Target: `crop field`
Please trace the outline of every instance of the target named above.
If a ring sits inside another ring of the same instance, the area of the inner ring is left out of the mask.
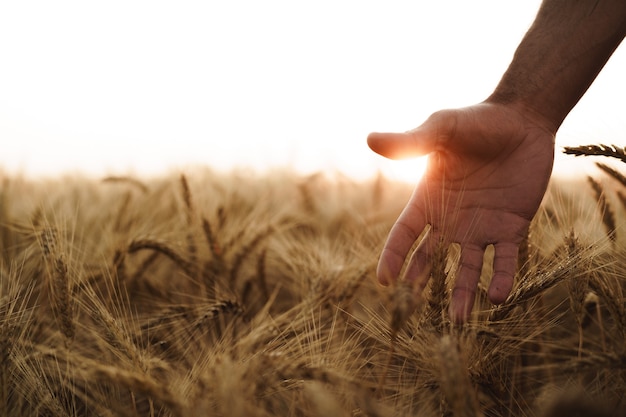
[[[622,416],[626,407],[626,227],[626,182],[619,171],[602,164],[594,178],[553,181],[520,251],[519,269],[512,295],[498,308],[488,303],[485,290],[491,271],[486,261],[473,315],[465,325],[453,326],[447,318],[448,289],[453,281],[458,250],[454,245],[435,256],[431,281],[420,299],[411,298],[405,282],[384,289],[375,282],[376,263],[388,232],[412,192],[412,187],[380,177],[364,182],[320,174],[305,177],[283,172],[252,175],[243,171],[224,174],[198,169],[151,179],[114,177],[96,180],[71,177],[37,181],[0,174],[0,416],[231,416],[235,417],[316,416]]]

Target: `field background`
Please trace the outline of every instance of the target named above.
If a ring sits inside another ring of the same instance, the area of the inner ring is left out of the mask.
[[[409,299],[405,283],[383,289],[374,282],[377,259],[389,229],[410,195],[411,187],[379,177],[366,183],[320,174],[304,177],[281,171],[252,177],[243,172],[224,174],[200,170],[150,179],[112,177],[97,181],[71,177],[40,182],[0,174],[0,416],[524,416],[615,415],[626,409],[626,347],[624,194],[617,173],[601,172],[592,180],[553,181],[522,249],[516,287],[505,304],[495,309],[485,300],[486,266],[473,318],[464,326],[452,327],[446,316],[448,288],[454,277],[455,247],[435,259],[434,277],[421,300]]]

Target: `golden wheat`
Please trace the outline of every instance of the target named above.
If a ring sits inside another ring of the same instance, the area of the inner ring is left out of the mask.
[[[567,394],[576,387],[587,391],[589,399],[580,407],[602,400],[596,411],[617,413],[625,408],[626,372],[624,349],[626,328],[624,243],[619,235],[624,211],[610,205],[621,190],[602,186],[606,206],[614,215],[614,226],[599,217],[597,195],[581,191],[580,184],[553,183],[520,251],[520,270],[511,296],[500,306],[492,307],[483,295],[477,297],[476,312],[465,326],[450,326],[447,316],[448,290],[459,248],[439,246],[434,253],[429,283],[417,298],[413,282],[404,278],[385,290],[376,283],[375,268],[385,238],[412,188],[379,176],[363,183],[320,175],[300,179],[287,172],[258,177],[198,172],[152,179],[108,179],[104,182],[73,178],[43,182],[4,178],[0,196],[0,384],[0,416],[149,416],[214,415],[319,417],[323,415],[354,416],[559,416],[556,406],[576,404]],[[489,268],[485,268],[481,286],[488,282]]]

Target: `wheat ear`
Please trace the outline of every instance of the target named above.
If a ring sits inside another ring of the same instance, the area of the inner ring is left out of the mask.
[[[169,388],[165,385],[142,373],[132,372],[115,367],[98,364],[92,361],[84,370],[85,379],[111,383],[111,384],[125,387],[132,393],[140,393],[168,407],[174,416],[186,416],[185,407]]]
[[[71,286],[68,267],[64,254],[60,252],[58,240],[58,234],[56,228],[46,227],[41,232],[39,236],[39,242],[43,252],[48,276],[48,283],[50,302],[54,316],[60,331],[65,338],[66,345],[70,344],[74,338],[75,334],[75,326],[73,316],[74,308],[73,304]]]
[[[416,309],[418,305],[418,297],[421,302],[421,294],[416,294],[414,290],[414,281],[407,280],[406,274],[418,251],[426,243],[431,231],[431,227],[427,226],[411,248],[410,254],[405,261],[400,272],[400,278],[394,282],[393,291],[391,295],[391,314],[390,329],[389,350],[386,364],[379,380],[378,391],[382,392],[395,350],[396,339],[399,332]]]
[[[432,258],[432,263],[430,287],[430,295],[428,303],[429,309],[428,309],[431,325],[440,333],[442,332],[444,320],[447,309],[448,302],[447,279],[448,275],[446,271],[446,265],[448,254],[448,249],[441,241],[437,247]]]
[[[545,291],[551,288],[569,276],[570,269],[575,260],[567,259],[555,269],[551,271],[541,273],[536,276],[535,279],[523,281],[520,286],[514,289],[504,304],[499,305],[492,310],[489,316],[489,321],[497,321],[502,319],[508,315],[515,307],[521,305],[539,295]]]
[[[615,145],[608,145],[600,144],[598,145],[586,145],[575,147],[564,147],[564,154],[570,154],[576,156],[603,156],[612,157],[621,160],[622,162],[626,162],[626,157],[625,148],[622,148]]]
[[[484,415],[480,410],[475,390],[471,383],[468,373],[467,366],[462,359],[458,345],[458,341],[454,340],[451,335],[445,335],[441,338],[439,346],[440,383],[446,402],[455,417],[479,417]]]
[[[67,264],[63,255],[61,255],[54,261],[53,296],[57,312],[57,318],[62,333],[65,337],[68,343],[74,339],[75,333],[75,327],[73,317],[73,302],[72,298]]]

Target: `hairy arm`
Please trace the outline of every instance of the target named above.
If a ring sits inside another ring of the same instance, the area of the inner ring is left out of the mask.
[[[569,112],[584,94],[626,34],[626,0],[544,0],[533,24],[520,44],[509,67],[492,95],[488,98],[488,102],[517,105],[542,117],[548,124],[549,129],[555,133]]]

